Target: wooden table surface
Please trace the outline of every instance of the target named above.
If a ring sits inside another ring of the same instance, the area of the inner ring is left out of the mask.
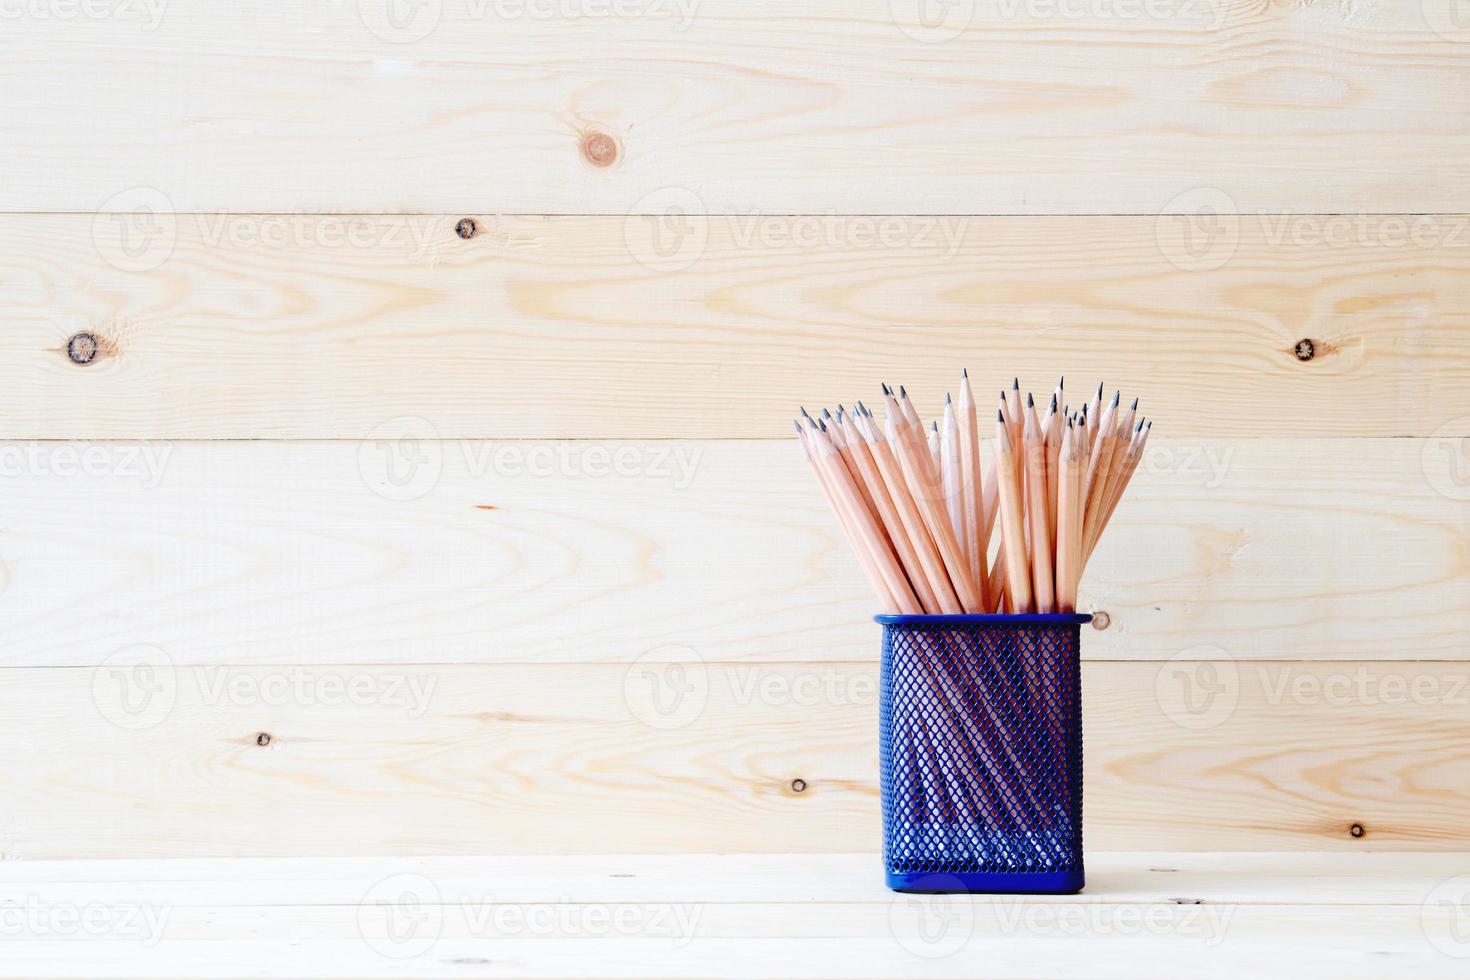
[[[896,895],[884,888],[876,854],[673,855],[268,859],[196,859],[12,862],[0,868],[0,975],[120,977],[270,976],[593,977],[1150,977],[1333,976],[1464,977],[1470,961],[1470,854],[1113,853],[1090,854],[1085,894],[1065,897]]]

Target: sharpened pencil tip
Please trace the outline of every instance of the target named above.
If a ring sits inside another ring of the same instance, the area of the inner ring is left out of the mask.
[[[962,368],[962,377],[968,380],[968,373],[967,368]]]
[[[945,401],[946,405],[951,405],[952,403],[951,397],[950,393],[946,392]]]
[[[799,437],[802,433],[802,429],[801,425],[799,421],[793,420],[793,424]]]
[[[808,412],[804,407],[800,407],[800,412],[801,416],[805,418],[810,419],[811,417]]]
[[[1120,391],[1115,391],[1114,397],[1111,402],[1111,407],[1115,408],[1119,405],[1120,399]]]
[[[1064,376],[1059,376],[1059,380],[1057,386],[1058,390],[1064,390]]]
[[[1130,408],[1130,411],[1136,411],[1138,406],[1139,398],[1135,397]]]
[[[1050,400],[1049,412],[1056,412],[1058,407],[1056,394],[1053,393]]]
[[[1018,391],[1019,391],[1019,381],[1018,377],[1013,377],[1013,382],[1012,389]]]
[[[997,414],[997,422],[1004,424],[1005,420],[1003,415],[998,409]]]
[[[1034,408],[1034,399],[1031,393],[1028,393],[1026,403],[1028,408]]]
[[[880,384],[882,391],[885,396],[889,395],[891,392],[889,386],[885,383],[880,382]]]
[[[823,420],[833,418],[830,412],[827,408],[823,408],[821,412],[821,416]]]
[[[899,395],[900,399],[907,399],[906,387],[901,384],[899,387]]]

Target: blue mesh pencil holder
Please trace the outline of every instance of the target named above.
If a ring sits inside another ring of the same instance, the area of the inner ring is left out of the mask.
[[[885,615],[874,617],[884,628],[880,699],[880,755],[885,864],[888,886],[896,891],[1071,894],[1083,888],[1080,669],[1080,626],[1092,618],[1084,614],[989,615]]]

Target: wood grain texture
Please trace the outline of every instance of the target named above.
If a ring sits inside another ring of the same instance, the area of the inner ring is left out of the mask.
[[[660,647],[677,646],[713,662],[823,662],[877,657],[872,595],[792,440],[765,442],[550,443],[404,440],[345,443],[22,444],[1,447],[0,665],[92,667],[130,646],[154,646],[178,664],[629,663]],[[1470,614],[1466,543],[1470,528],[1470,467],[1427,440],[1190,440],[1156,439],[1083,580],[1083,607],[1108,612],[1109,627],[1085,631],[1084,656],[1093,659],[1466,660]]]
[[[100,4],[107,15],[8,17],[0,124],[6,136],[0,209],[36,211],[131,211],[130,189],[157,188],[181,211],[492,211],[619,214],[638,210],[651,192],[687,186],[719,213],[1149,213],[1193,209],[1198,188],[1219,189],[1246,211],[1466,211],[1470,203],[1466,30],[1450,0],[1294,5],[1228,0],[1155,0],[1145,3],[967,0],[938,10],[903,0],[824,0],[795,9],[753,1],[603,3],[470,0],[396,7],[378,0],[280,10],[214,0],[187,5]],[[579,146],[596,132],[616,141],[612,166],[593,166]]]
[[[876,851],[879,840],[874,664],[748,665],[652,658],[638,664],[208,669],[118,659],[99,669],[9,668],[0,677],[0,734],[15,753],[0,784],[0,852],[12,858],[395,854]],[[1221,661],[1183,664],[1101,663],[1084,667],[1086,838],[1089,849],[1325,850],[1443,850],[1465,847],[1470,793],[1463,723],[1470,673],[1467,664],[1240,663]]]
[[[599,855],[472,858],[7,862],[0,866],[0,887],[25,894],[15,907],[38,913],[4,935],[0,976],[57,975],[59,962],[93,976],[201,976],[239,973],[241,963],[274,975],[375,976],[873,976],[942,977],[1070,975],[1139,978],[1275,976],[1381,977],[1386,970],[1426,977],[1458,977],[1463,939],[1454,929],[1456,887],[1446,876],[1470,866],[1470,855],[1100,853],[1089,856],[1089,890],[1079,897],[896,897],[881,886],[873,854],[795,855]],[[101,928],[58,930],[51,909],[91,914]]]
[[[391,417],[414,414],[444,438],[784,437],[798,405],[847,403],[876,391],[879,380],[907,383],[931,411],[967,364],[982,392],[1019,373],[1026,385],[1048,391],[1063,372],[1079,392],[1101,379],[1127,387],[1167,435],[1470,436],[1470,216],[1381,217],[1239,216],[1224,225],[1148,217],[871,219],[648,216],[552,219],[483,217],[473,240],[455,236],[456,216],[173,215],[0,217],[0,434],[10,438],[360,438]],[[82,331],[98,337],[100,354],[83,367],[67,358],[68,338]],[[1294,353],[1301,339],[1311,341],[1311,361]]]

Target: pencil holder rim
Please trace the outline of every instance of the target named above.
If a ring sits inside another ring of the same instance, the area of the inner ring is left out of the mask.
[[[989,614],[880,614],[873,617],[874,621],[885,626],[915,626],[919,625],[958,626],[1080,625],[1092,621],[1093,615],[1088,613],[1010,614],[993,613]]]

